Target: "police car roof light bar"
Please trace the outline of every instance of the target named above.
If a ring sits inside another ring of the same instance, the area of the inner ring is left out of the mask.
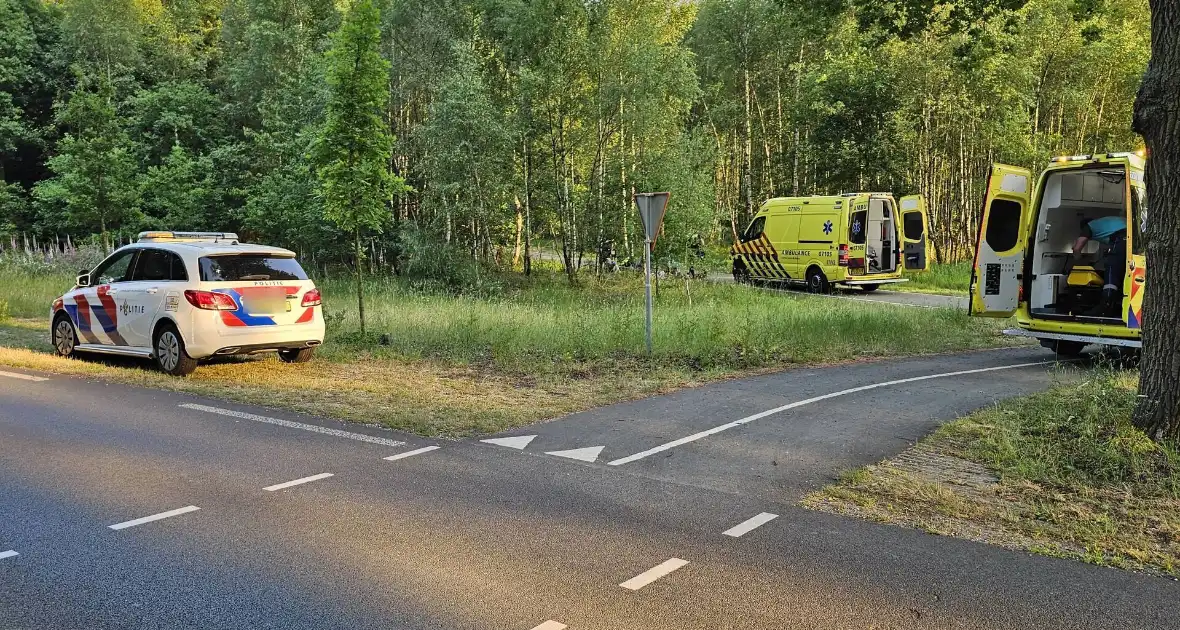
[[[228,241],[236,243],[238,239],[237,233],[217,232],[187,232],[165,231],[147,231],[139,233],[137,242],[180,241],[210,241],[215,242]]]

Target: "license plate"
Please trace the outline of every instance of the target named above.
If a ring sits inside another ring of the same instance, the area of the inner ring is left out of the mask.
[[[858,276],[862,276],[866,274],[863,268],[851,268],[850,271],[851,275]]]
[[[246,311],[251,314],[267,315],[268,314],[276,314],[290,311],[290,306],[286,299],[284,293],[269,293],[257,294],[243,296],[242,301]]]

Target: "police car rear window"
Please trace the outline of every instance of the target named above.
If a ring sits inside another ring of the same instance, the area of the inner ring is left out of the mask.
[[[244,255],[227,255],[203,257],[199,259],[201,281],[208,282],[304,280],[308,278],[304,270],[294,258],[263,255]]]

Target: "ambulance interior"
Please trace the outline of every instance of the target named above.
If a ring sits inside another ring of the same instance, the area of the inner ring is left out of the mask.
[[[1083,256],[1070,269],[1070,261],[1076,239],[1083,234],[1083,222],[1105,216],[1127,216],[1126,173],[1122,168],[1105,168],[1054,172],[1047,176],[1043,186],[1036,227],[1033,235],[1029,305],[1031,314],[1043,318],[1111,323],[1114,318],[1094,316],[1092,312],[1102,301],[1105,265],[1101,245],[1096,239],[1089,240],[1082,252]],[[1120,280],[1117,284],[1121,292],[1124,283]],[[1126,274],[1124,260],[1119,266]]]
[[[897,257],[895,251],[897,230],[894,211],[892,202],[886,198],[870,198],[867,218],[866,233],[866,274],[893,273],[897,267]]]

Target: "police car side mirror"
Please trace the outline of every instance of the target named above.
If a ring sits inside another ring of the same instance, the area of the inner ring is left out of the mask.
[[[80,271],[80,272],[76,279],[77,286],[81,287],[85,287],[89,286],[90,282],[90,275],[88,271],[84,269]]]

